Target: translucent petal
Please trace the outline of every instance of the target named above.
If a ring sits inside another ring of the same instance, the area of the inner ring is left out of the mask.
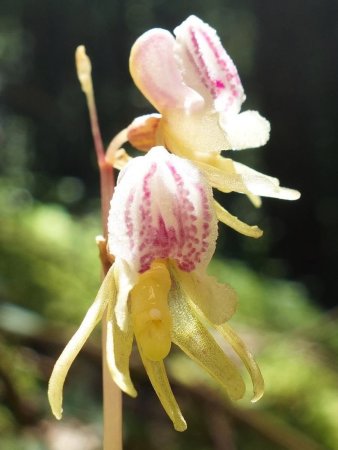
[[[115,302],[109,302],[107,314],[107,329],[106,352],[107,364],[113,379],[122,391],[133,397],[136,397],[137,393],[130,378],[129,367],[129,362],[133,341],[133,330],[130,322],[128,322],[128,328],[124,331],[118,327],[114,311]]]
[[[132,48],[130,56],[130,73],[135,83],[142,93],[152,104],[158,111],[162,112],[167,109],[185,108],[189,109],[200,108],[203,104],[203,100],[198,94],[184,84],[174,54],[174,49],[175,39],[168,31],[161,29],[152,29],[145,33],[137,39]]]
[[[237,368],[225,354],[199,319],[197,314],[190,304],[190,300],[176,284],[171,291],[169,304],[173,320],[173,333],[172,340],[176,344],[192,359],[217,380],[226,391],[231,399],[236,400],[242,398],[245,392],[245,386],[241,376]]]
[[[249,237],[258,238],[262,236],[263,232],[258,226],[251,226],[239,220],[237,217],[232,215],[226,210],[217,202],[215,200],[214,204],[216,212],[217,218],[222,222],[228,226],[232,228],[238,232]]]
[[[212,203],[212,190],[196,167],[190,162],[169,153],[162,147],[155,147],[144,156],[133,159],[119,175],[118,182],[112,199],[108,223],[108,241],[110,252],[118,258],[124,259],[137,272],[141,273],[149,269],[151,263],[154,259],[169,258],[174,259],[182,269],[190,271],[199,266],[207,266],[214,252],[217,233],[217,222]]]
[[[180,270],[173,264],[172,269],[173,273],[177,282],[185,293],[191,300],[213,324],[221,324],[227,321],[234,313],[236,309],[237,299],[237,295],[233,288],[227,284],[221,284],[217,282],[215,278],[208,275],[203,271],[196,271],[188,273]]]
[[[95,300],[87,312],[79,328],[68,343],[58,359],[54,367],[49,381],[48,396],[52,411],[57,419],[61,419],[62,415],[62,394],[64,382],[68,372],[74,360],[97,324],[101,319],[106,308],[109,302],[115,301],[115,295],[114,266],[112,266],[105,277]]]
[[[263,196],[289,200],[295,200],[300,197],[300,193],[296,190],[280,187],[278,179],[258,172],[240,163],[227,159],[219,157],[214,160],[213,165],[195,161],[194,162],[203,173],[210,185],[225,193],[234,192],[243,193],[249,196],[251,194],[259,196]]]
[[[114,273],[117,292],[117,298],[115,308],[115,312],[116,322],[121,331],[127,332],[129,325],[128,299],[130,291],[134,286],[136,282],[137,278],[137,272],[130,267],[126,261],[116,256],[114,267]]]
[[[246,347],[244,343],[231,327],[227,324],[222,325],[217,327],[217,328],[222,335],[230,344],[241,359],[245,365],[252,379],[254,396],[251,402],[256,402],[263,396],[264,392],[264,380],[262,376],[261,372],[256,362]]]
[[[230,162],[226,166],[222,165],[220,169],[217,166],[194,160],[194,164],[200,169],[210,185],[216,188],[222,192],[228,193],[233,192],[245,193],[249,193],[241,175],[237,173],[234,169],[234,164],[232,160],[226,158],[226,162]],[[215,159],[215,164],[217,164],[219,160]]]
[[[270,132],[270,123],[256,111],[247,111],[234,115],[225,114],[225,113],[220,114],[219,119],[220,124],[226,135],[231,149],[236,150],[259,147],[266,144],[269,138]]]
[[[300,198],[300,192],[296,190],[282,187],[280,187],[278,179],[261,173],[254,170],[238,162],[234,162],[234,166],[236,171],[242,178],[243,182],[246,187],[252,194],[261,196],[277,198],[287,200],[296,200]]]
[[[174,396],[169,383],[163,361],[158,362],[147,359],[142,352],[142,349],[139,347],[141,358],[149,378],[158,397],[164,409],[172,421],[176,431],[185,431],[187,427],[186,423]]]
[[[235,65],[223,47],[215,30],[195,16],[189,16],[181,25],[175,29],[176,41],[175,51],[179,61],[185,83],[201,94],[206,101],[211,106],[217,111],[226,111],[235,114],[239,112],[241,105],[245,98],[244,92]]]

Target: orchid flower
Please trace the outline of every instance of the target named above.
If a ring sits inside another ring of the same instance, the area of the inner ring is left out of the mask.
[[[189,161],[169,153],[162,147],[155,147],[144,156],[136,158],[129,162],[120,173],[114,194],[112,198],[108,224],[108,250],[116,258],[102,284],[98,294],[78,330],[71,339],[56,363],[49,384],[49,399],[53,413],[57,418],[61,418],[63,385],[70,366],[105,311],[108,318],[106,355],[111,375],[121,390],[132,396],[137,396],[129,374],[129,361],[134,336],[145,368],[162,405],[178,431],[186,430],[186,423],[172,393],[163,361],[168,354],[173,343],[216,379],[232,399],[240,399],[244,394],[245,386],[238,369],[226,355],[213,337],[210,328],[214,329],[227,340],[246,366],[252,379],[254,390],[253,402],[263,395],[263,381],[258,367],[243,343],[227,323],[236,308],[236,294],[229,285],[217,283],[215,279],[207,275],[206,270],[214,251],[217,234],[217,221],[213,206],[212,193],[201,172]]]
[[[165,29],[152,29],[137,39],[132,48],[130,58],[130,71],[135,84],[160,114],[152,114],[135,119],[125,132],[125,140],[129,140],[136,148],[145,151],[156,145],[162,145],[175,154],[192,160],[204,174],[209,184],[223,192],[237,192],[246,194],[256,206],[260,206],[260,196],[264,196],[290,200],[298,199],[300,195],[298,191],[280,187],[278,179],[260,173],[242,164],[221,156],[221,150],[238,150],[262,146],[269,140],[270,123],[256,111],[240,111],[245,95],[236,67],[219,40],[215,30],[195,16],[191,16],[174,30],[175,37]],[[260,237],[262,232],[257,226],[252,227],[240,221],[215,202],[217,215],[220,220],[243,234],[254,237]]]

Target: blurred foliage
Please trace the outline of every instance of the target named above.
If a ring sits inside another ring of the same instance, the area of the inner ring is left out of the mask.
[[[216,28],[224,44],[236,63],[248,97],[245,107],[259,110],[272,124],[272,136],[267,148],[234,154],[237,160],[281,178],[282,184],[302,190],[302,199],[294,204],[265,200],[262,210],[254,210],[243,196],[223,196],[221,202],[238,216],[265,229],[261,240],[246,239],[221,225],[218,246],[220,252],[211,269],[218,278],[234,285],[241,299],[233,325],[245,339],[260,363],[266,382],[266,396],[256,405],[249,404],[250,396],[233,406],[213,385],[211,380],[175,349],[167,362],[176,395],[188,422],[188,431],[182,434],[174,432],[150,386],[136,352],[132,359],[132,374],[140,394],[136,400],[125,398],[125,449],[141,450],[210,449],[223,450],[338,449],[337,313],[329,308],[336,305],[338,240],[337,177],[337,84],[338,9],[336,0],[288,0],[278,3],[265,0],[217,0],[186,2],[151,0],[54,1],[50,0],[0,0],[0,410],[0,448],[6,450],[100,450],[101,428],[101,381],[99,333],[95,333],[72,368],[66,387],[64,420],[59,423],[51,418],[45,391],[52,365],[96,294],[101,275],[94,238],[100,233],[98,189],[98,178],[84,99],[75,76],[73,56],[76,45],[85,44],[91,57],[100,119],[106,143],[135,117],[153,110],[132,84],[128,71],[129,49],[139,34],[157,25],[171,30],[193,12]],[[320,304],[327,308],[326,313],[319,309]]]

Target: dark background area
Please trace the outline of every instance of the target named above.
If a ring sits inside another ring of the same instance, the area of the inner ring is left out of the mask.
[[[21,156],[30,175],[26,188],[34,199],[44,202],[58,202],[57,187],[61,178],[70,176],[80,180],[83,195],[66,207],[79,214],[98,198],[98,186],[86,108],[75,75],[73,59],[74,50],[78,44],[84,43],[93,63],[96,94],[102,130],[106,143],[136,116],[153,111],[133,85],[128,72],[129,49],[137,36],[148,28],[158,26],[171,30],[190,13],[197,14],[217,29],[223,43],[236,63],[248,98],[242,108],[256,108],[270,120],[272,128],[271,140],[266,147],[235,154],[234,158],[251,162],[254,167],[279,178],[283,185],[299,189],[302,193],[301,201],[293,203],[265,199],[263,212],[250,212],[250,205],[245,206],[242,200],[235,200],[233,211],[244,218],[250,214],[262,224],[266,231],[266,243],[245,243],[230,230],[223,245],[224,254],[245,259],[263,272],[280,271],[306,284],[315,300],[327,308],[335,305],[337,286],[336,263],[338,256],[337,160],[338,76],[338,4],[335,0],[311,1],[220,1],[185,3],[154,1],[47,2],[1,0],[1,28],[5,37],[2,52],[1,79],[1,121],[2,173],[8,173],[15,164],[15,155],[5,155],[14,117],[26,131],[27,153]]]

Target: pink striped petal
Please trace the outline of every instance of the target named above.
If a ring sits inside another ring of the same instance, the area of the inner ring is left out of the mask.
[[[200,108],[203,104],[203,99],[195,92],[187,86],[184,83],[174,55],[174,50],[175,40],[171,33],[163,29],[152,29],[140,36],[133,45],[130,56],[130,73],[135,83],[143,94],[158,111],[162,112],[167,109],[185,108],[189,109]]]
[[[181,68],[184,82],[199,93],[216,111],[223,112],[238,113],[242,104],[245,99],[244,91],[236,68],[232,60],[223,47],[215,30],[195,16],[190,16],[179,26],[174,31],[176,38],[176,44],[175,49]]]
[[[214,253],[217,234],[217,223],[212,203],[212,192],[199,171],[188,161],[168,153],[163,147],[155,147],[144,156],[136,158],[121,171],[116,189],[111,202],[111,207],[108,224],[109,235],[108,240],[109,250],[117,258],[123,259],[137,271],[141,273],[148,270],[152,261],[159,258],[169,258],[175,260],[181,270],[190,272],[197,267],[206,267]]]

